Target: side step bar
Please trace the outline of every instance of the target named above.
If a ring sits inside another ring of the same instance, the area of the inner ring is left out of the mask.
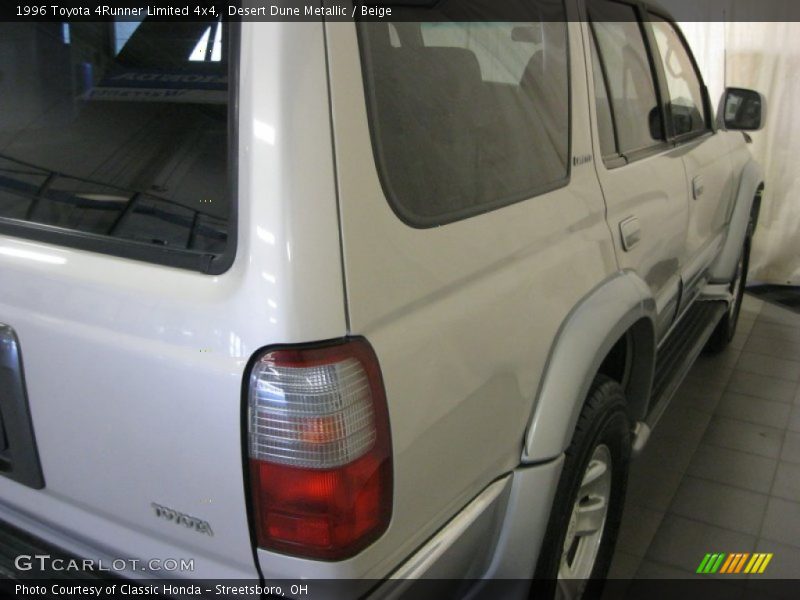
[[[645,422],[637,424],[633,452],[637,456],[644,447],[651,431],[660,419],[672,398],[701,352],[727,308],[727,302],[704,300],[695,302],[682,317],[658,350],[651,399],[651,408]]]

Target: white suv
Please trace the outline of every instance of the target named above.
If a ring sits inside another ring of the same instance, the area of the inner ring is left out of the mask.
[[[575,597],[607,570],[622,510],[629,459],[640,447],[702,347],[723,348],[735,330],[763,181],[741,131],[761,128],[766,108],[760,93],[727,89],[718,118],[688,46],[668,14],[634,1],[576,0],[519,3],[492,17],[468,0],[433,7],[416,2],[365,22],[142,22],[0,23],[0,444],[0,512],[4,538],[21,549],[4,572],[29,578],[46,565],[29,558],[50,546],[131,577],[273,580],[303,578],[353,580],[353,593],[399,594],[414,578],[542,580]]]

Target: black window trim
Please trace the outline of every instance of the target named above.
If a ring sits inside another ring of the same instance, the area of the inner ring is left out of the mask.
[[[656,17],[669,25],[674,31],[687,54],[700,84],[704,115],[705,129],[679,135],[675,135],[670,119],[664,118],[668,140],[675,146],[690,142],[698,138],[716,133],[713,120],[709,92],[693,52],[677,22],[665,12],[642,4],[642,8],[645,13],[648,35],[652,39],[653,57],[657,66],[658,77],[663,81],[662,86],[666,93],[665,104],[662,108],[663,116],[666,117],[666,105],[670,100],[667,79],[660,56],[650,16]]]
[[[62,227],[0,216],[0,234],[81,250],[160,265],[201,272],[210,275],[224,274],[234,263],[238,244],[238,132],[239,114],[238,107],[241,34],[240,23],[228,22],[228,38],[227,43],[228,57],[228,189],[230,204],[226,247],[224,253],[217,255],[211,253],[158,245],[69,229]]]
[[[591,38],[591,54],[596,57],[601,71],[599,75],[602,79],[602,84],[606,94],[612,127],[613,142],[615,153],[601,156],[604,162],[614,162],[618,163],[620,158],[626,162],[624,157],[620,151],[617,118],[611,102],[612,95],[609,87],[607,67],[603,56],[600,51],[595,29],[593,21],[588,23],[589,34]],[[597,76],[593,71],[592,76],[594,85]],[[595,95],[595,110],[597,110],[597,99]],[[598,139],[599,137],[599,124],[598,122]],[[593,93],[596,86],[592,86]],[[601,142],[601,152],[602,150],[602,140]]]
[[[380,126],[369,100],[371,83],[368,74],[368,67],[372,67],[371,58],[365,51],[365,35],[356,18],[356,27],[361,69],[361,76],[374,164],[383,193],[391,209],[404,224],[415,229],[430,229],[454,223],[491,212],[532,199],[568,186],[571,180],[573,161],[572,149],[573,145],[573,62],[571,56],[572,45],[570,38],[569,24],[574,18],[572,3],[565,0],[560,0],[566,18],[564,22],[566,43],[567,97],[568,106],[567,115],[567,131],[566,172],[565,176],[550,183],[486,203],[437,216],[429,217],[414,214],[397,200],[398,196],[385,175],[384,161],[377,133]]]

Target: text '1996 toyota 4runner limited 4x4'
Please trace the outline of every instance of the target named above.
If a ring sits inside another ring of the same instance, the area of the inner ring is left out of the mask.
[[[734,335],[764,182],[742,131],[761,128],[767,107],[760,93],[729,87],[716,109],[682,33],[668,14],[649,4],[619,0],[552,0],[514,4],[513,13],[485,19],[486,3],[461,1],[394,4],[390,19],[262,22],[128,20],[0,23],[0,510],[6,575],[31,578],[56,551],[92,564],[102,560],[118,577],[223,580],[348,580],[355,596],[398,597],[426,578],[449,581],[458,595],[493,580],[550,582],[550,592],[576,598],[607,571],[622,513],[628,468],[699,352],[723,348]]]

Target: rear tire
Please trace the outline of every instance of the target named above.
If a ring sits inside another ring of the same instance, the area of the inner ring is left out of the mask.
[[[728,310],[717,326],[706,344],[705,350],[709,353],[713,354],[721,352],[728,346],[735,335],[746,285],[749,263],[751,243],[751,239],[748,235],[744,242],[736,273],[730,287],[733,298]]]
[[[564,468],[560,478],[549,523],[541,551],[530,596],[536,598],[567,598],[594,597],[601,592],[611,561],[623,510],[631,448],[631,434],[624,393],[620,384],[600,374],[593,383],[577,424],[572,441],[565,454]]]

